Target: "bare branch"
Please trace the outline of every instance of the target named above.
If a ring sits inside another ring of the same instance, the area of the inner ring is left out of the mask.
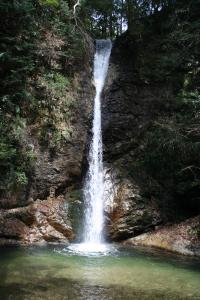
[[[73,14],[75,15],[76,14],[76,10],[77,6],[80,6],[80,0],[78,0],[74,6],[73,9]]]

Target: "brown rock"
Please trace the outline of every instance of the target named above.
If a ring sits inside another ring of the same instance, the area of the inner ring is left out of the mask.
[[[180,253],[186,255],[193,255],[200,256],[200,216],[194,217],[196,218],[191,218],[181,223],[177,224],[167,225],[159,228],[154,231],[143,234],[130,239],[124,242],[125,245],[134,245],[155,247],[160,248],[174,252]]]
[[[63,196],[54,197],[54,194],[51,189],[50,195],[47,200],[37,200],[33,203],[26,207],[18,208],[7,210],[0,210],[0,244],[3,243],[5,244],[5,239],[18,241],[22,244],[28,244],[50,242],[66,243],[74,238],[74,236],[68,216],[68,210],[67,203]]]
[[[161,222],[161,218],[158,207],[154,201],[150,201],[143,196],[141,191],[139,187],[136,182],[127,178],[123,177],[119,170],[117,170],[113,168],[108,168],[105,172],[105,212],[107,217],[106,222],[106,230],[108,239],[115,240],[122,240],[140,233],[148,231],[153,228]]]

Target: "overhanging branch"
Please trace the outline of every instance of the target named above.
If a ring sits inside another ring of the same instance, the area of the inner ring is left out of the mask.
[[[80,6],[80,0],[78,0],[74,6],[73,9],[73,14],[75,15],[76,14],[76,10],[77,6]]]

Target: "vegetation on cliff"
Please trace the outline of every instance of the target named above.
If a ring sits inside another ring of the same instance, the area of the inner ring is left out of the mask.
[[[141,22],[139,20],[140,32],[134,29],[130,31],[133,40],[137,47],[136,72],[138,78],[152,88],[159,85],[165,88],[166,96],[165,103],[160,103],[159,116],[154,119],[147,130],[142,139],[143,148],[139,156],[139,160],[150,175],[155,179],[173,195],[173,201],[177,204],[179,209],[176,214],[176,217],[182,214],[186,216],[198,214],[200,209],[200,187],[199,183],[200,177],[200,137],[199,133],[200,119],[200,72],[200,45],[199,41],[200,33],[199,11],[200,5],[200,1],[170,1],[166,6],[148,17]]]
[[[147,16],[137,20],[130,30],[130,34],[129,38],[136,48],[135,70],[138,78],[152,89],[156,86],[165,86],[166,98],[164,103],[159,103],[159,116],[153,120],[143,137],[141,154],[139,155],[138,160],[143,166],[149,174],[168,190],[170,191],[180,210],[177,214],[198,214],[200,207],[199,205],[200,201],[199,195],[200,189],[199,181],[200,177],[200,157],[199,153],[200,141],[199,129],[200,123],[200,76],[200,58],[199,54],[200,46],[200,27],[199,16],[200,1],[163,1],[163,6],[160,5],[158,10]]]
[[[80,89],[76,73],[82,69],[86,58],[85,38],[76,24],[71,8],[66,1],[49,1],[25,0],[19,1],[13,0],[11,1],[1,1],[0,6],[1,31],[0,70],[1,81],[0,132],[0,164],[1,172],[0,185],[1,193],[5,190],[15,190],[19,187],[28,184],[28,179],[31,175],[32,167],[36,157],[31,141],[30,132],[37,137],[41,146],[50,146],[52,151],[57,144],[63,141],[69,141],[72,135],[72,126],[77,104],[72,91]]]

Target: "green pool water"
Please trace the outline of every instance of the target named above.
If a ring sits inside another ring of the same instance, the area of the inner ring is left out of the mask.
[[[67,299],[74,300],[78,299],[91,300],[124,300],[128,299],[141,300],[150,300],[165,299],[169,300],[190,299],[200,299],[200,262],[196,259],[186,258],[158,252],[148,252],[141,249],[118,249],[118,250],[103,256],[83,256],[73,254],[62,248],[51,247],[52,248],[6,248],[0,249],[0,299],[16,300],[49,299],[56,300]]]

